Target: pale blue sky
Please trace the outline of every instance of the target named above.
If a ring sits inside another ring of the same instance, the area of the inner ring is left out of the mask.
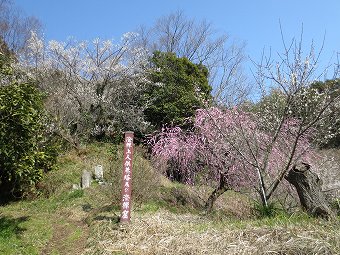
[[[324,65],[328,63],[333,55],[331,62],[335,62],[335,53],[340,51],[340,0],[232,0],[212,0],[208,1],[198,0],[127,0],[123,1],[109,0],[15,0],[16,4],[25,11],[26,15],[33,15],[39,18],[43,24],[46,39],[66,40],[68,36],[72,36],[80,40],[84,39],[89,40],[98,37],[105,39],[119,38],[125,32],[134,31],[137,26],[142,25],[151,26],[157,18],[182,9],[187,16],[198,20],[205,19],[213,24],[218,31],[225,32],[235,39],[246,42],[246,52],[253,60],[258,60],[264,47],[271,47],[273,52],[282,50],[282,44],[279,25],[280,19],[285,37],[288,41],[294,36],[299,37],[303,23],[304,30],[304,41],[308,46],[313,38],[317,48],[321,47],[324,35],[326,35],[324,48],[320,64]],[[249,68],[250,64],[245,68]]]

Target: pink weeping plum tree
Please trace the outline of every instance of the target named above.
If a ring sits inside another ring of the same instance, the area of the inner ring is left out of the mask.
[[[259,119],[256,114],[242,111],[236,108],[222,110],[215,107],[197,110],[192,131],[187,131],[177,127],[165,128],[150,138],[149,142],[152,147],[153,160],[157,168],[166,173],[168,177],[191,185],[195,184],[197,177],[204,175],[207,183],[217,183],[215,189],[206,202],[206,209],[209,213],[216,199],[227,190],[256,189],[263,205],[267,206],[268,200],[277,188],[279,183],[284,180],[281,176],[282,172],[290,168],[297,160],[308,161],[314,154],[309,141],[313,132],[306,132],[296,139],[299,129],[299,120],[292,118],[287,119],[283,122],[279,132],[273,134]]]

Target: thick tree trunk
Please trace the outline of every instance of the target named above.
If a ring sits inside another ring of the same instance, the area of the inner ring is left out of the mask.
[[[211,213],[214,203],[218,198],[220,196],[229,189],[226,187],[226,183],[223,175],[221,173],[219,185],[212,193],[209,197],[205,205],[206,214],[207,213]]]
[[[307,213],[315,217],[330,218],[334,217],[333,213],[329,206],[321,189],[322,182],[317,175],[310,170],[310,165],[305,163],[300,164],[296,165],[289,171],[287,176],[285,177],[288,182],[295,186],[302,206],[306,209]]]

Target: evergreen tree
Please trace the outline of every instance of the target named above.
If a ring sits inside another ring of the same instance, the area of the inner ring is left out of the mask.
[[[208,72],[206,67],[200,64],[195,64],[191,62],[185,57],[179,58],[173,53],[165,53],[156,51],[151,59],[152,68],[150,72],[149,78],[151,82],[146,91],[147,108],[144,112],[147,120],[151,122],[154,127],[158,128],[164,125],[178,125],[183,126],[188,118],[193,116],[196,109],[203,107],[205,103],[210,101],[211,97],[210,93],[212,89],[208,82]]]

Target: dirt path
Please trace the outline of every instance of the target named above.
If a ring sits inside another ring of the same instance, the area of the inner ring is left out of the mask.
[[[41,252],[42,255],[55,254],[67,255],[80,254],[84,251],[89,233],[89,230],[87,225],[81,221],[74,221],[64,217],[58,216],[52,220],[53,231],[53,235],[50,241],[46,244],[45,248]]]

